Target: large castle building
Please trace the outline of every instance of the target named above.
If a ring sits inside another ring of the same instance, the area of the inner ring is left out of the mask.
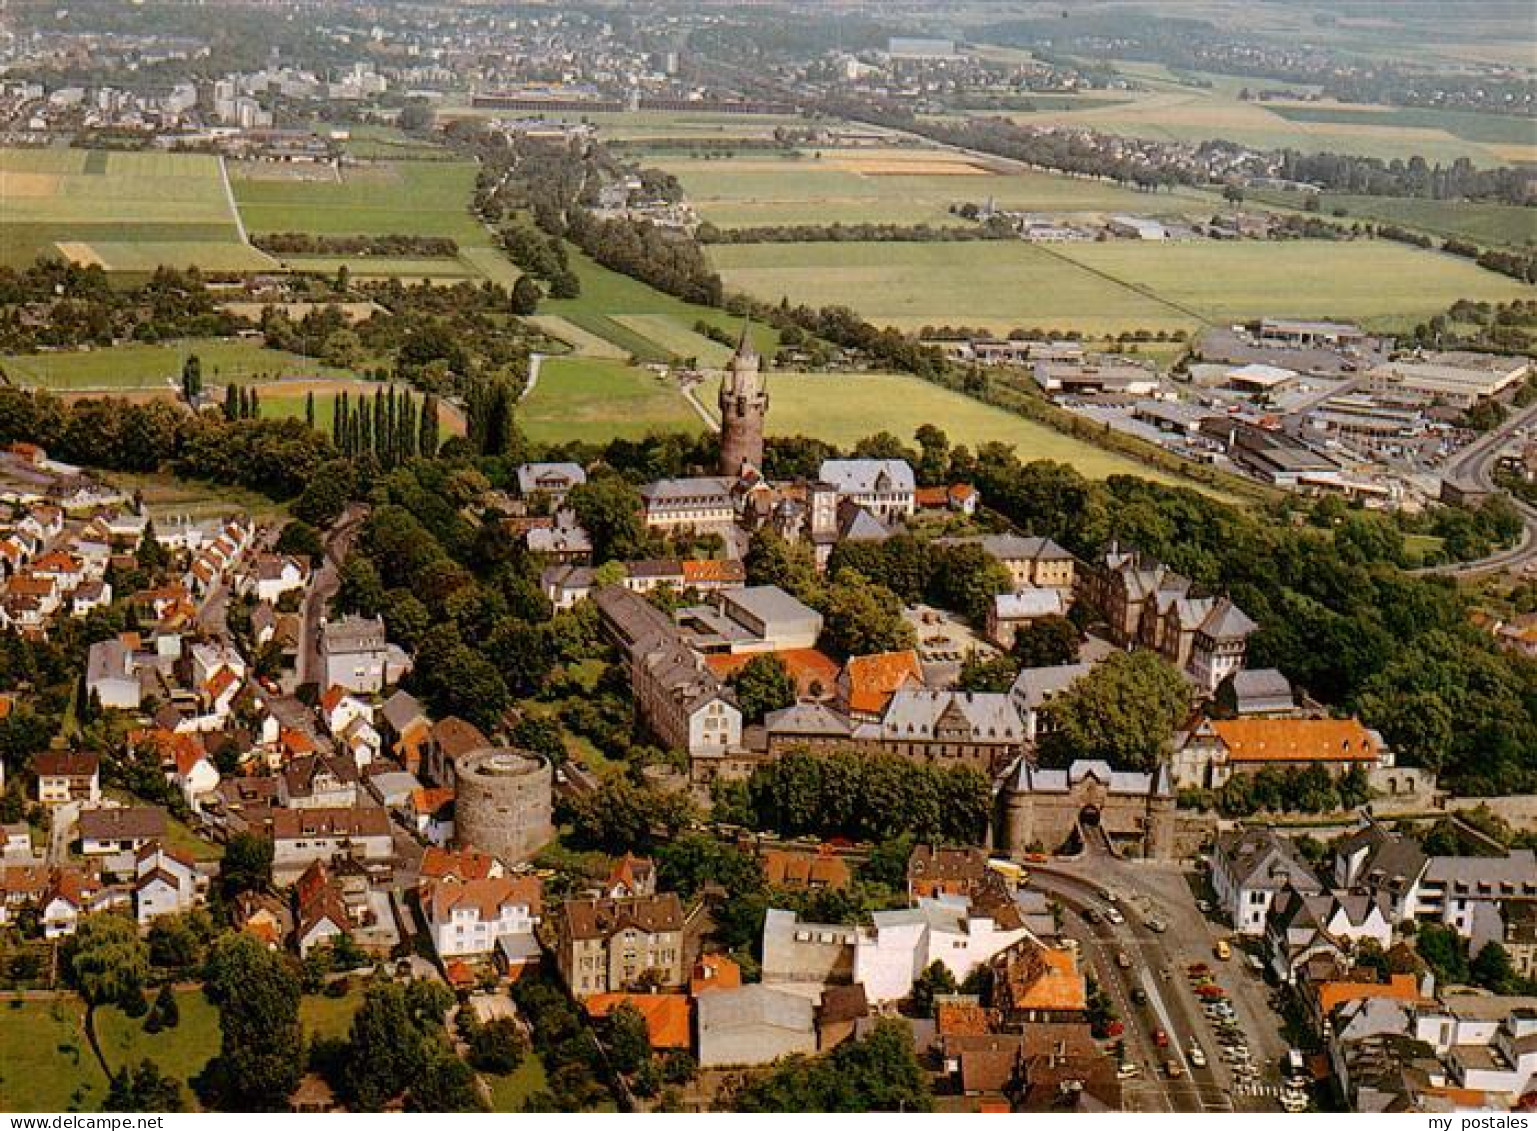
[[[740,477],[745,467],[760,469],[763,461],[765,421],[769,403],[765,379],[760,368],[760,359],[750,343],[745,325],[738,346],[728,364],[726,376],[720,387],[718,404],[721,422],[719,474],[728,477]]]

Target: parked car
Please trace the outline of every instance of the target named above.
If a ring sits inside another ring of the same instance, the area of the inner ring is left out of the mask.
[[[1167,1048],[1169,1045],[1169,1038],[1167,1033],[1161,1028],[1154,1029],[1153,1038],[1156,1047],[1161,1048]]]
[[[1196,1068],[1203,1068],[1207,1066],[1207,1058],[1204,1052],[1199,1045],[1192,1043],[1189,1052],[1190,1061]]]
[[[1135,1079],[1141,1075],[1141,1067],[1134,1063],[1128,1062],[1124,1062],[1118,1067],[1117,1074],[1117,1078],[1121,1080]]]
[[[1129,955],[1123,950],[1117,952],[1116,959],[1117,966],[1122,969],[1129,969],[1133,964]]]
[[[1105,915],[1106,920],[1115,925],[1122,925],[1126,922],[1125,917],[1121,912],[1114,907],[1112,907],[1106,910]]]
[[[1171,1058],[1167,1061],[1165,1066],[1167,1074],[1171,1079],[1180,1079],[1183,1075],[1183,1069],[1177,1061]]]

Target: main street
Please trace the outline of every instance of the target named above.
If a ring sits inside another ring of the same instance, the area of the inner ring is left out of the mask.
[[[1126,1060],[1142,1067],[1142,1076],[1123,1085],[1127,1109],[1142,1111],[1275,1111],[1279,1061],[1286,1048],[1263,982],[1244,966],[1238,953],[1227,963],[1213,959],[1214,942],[1228,933],[1204,919],[1178,866],[1138,861],[1123,861],[1097,852],[1077,861],[1061,861],[1032,870],[1031,883],[1064,905],[1064,934],[1079,941],[1085,962],[1125,1023]],[[1221,1055],[1214,1033],[1186,976],[1187,966],[1205,961],[1229,996],[1262,1076],[1257,1087],[1241,1087]],[[1197,1068],[1188,1054],[1193,1040],[1203,1051],[1208,1064]],[[1168,1048],[1157,1049],[1152,1035],[1160,1028],[1169,1036]],[[1103,916],[1113,907],[1125,916],[1125,924],[1112,924]],[[1169,924],[1165,933],[1155,932],[1146,925],[1150,917]],[[1171,1060],[1180,1066],[1181,1077],[1169,1079],[1164,1066]],[[1123,970],[1116,958],[1124,952],[1132,964]],[[1147,995],[1143,1006],[1133,1000],[1134,989]],[[1083,913],[1096,912],[1101,922],[1091,925]]]

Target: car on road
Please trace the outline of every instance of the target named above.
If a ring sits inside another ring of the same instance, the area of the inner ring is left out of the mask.
[[[1171,1058],[1166,1063],[1165,1068],[1166,1072],[1170,1079],[1178,1079],[1182,1077],[1184,1073],[1180,1064],[1175,1060]]]
[[[1117,1079],[1124,1080],[1134,1079],[1140,1076],[1142,1071],[1140,1066],[1134,1063],[1128,1062],[1124,1062],[1119,1065],[1117,1072]]]
[[[1117,952],[1116,959],[1117,966],[1122,969],[1130,969],[1133,964],[1129,955],[1123,950]]]
[[[1113,906],[1105,911],[1105,917],[1111,924],[1118,925],[1124,925],[1126,921],[1124,915]]]
[[[1139,986],[1133,988],[1130,995],[1133,1003],[1139,1005],[1145,1005],[1148,1001],[1148,996],[1145,990]]]
[[[1203,1050],[1199,1045],[1192,1043],[1189,1050],[1189,1058],[1192,1064],[1198,1068],[1203,1068],[1207,1066],[1207,1058]]]
[[[1114,891],[1108,888],[1101,888],[1099,892],[1100,899],[1108,903],[1113,904],[1117,902],[1118,896]]]
[[[1217,958],[1222,961],[1228,961],[1231,957],[1231,945],[1227,939],[1218,939],[1214,948],[1214,953]]]
[[[1153,1040],[1156,1047],[1161,1048],[1167,1048],[1170,1044],[1168,1034],[1161,1028],[1156,1028],[1153,1033]]]

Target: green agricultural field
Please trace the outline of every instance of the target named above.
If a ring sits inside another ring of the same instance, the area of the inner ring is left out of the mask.
[[[1264,315],[1364,319],[1386,328],[1401,327],[1443,310],[1460,296],[1495,301],[1530,295],[1529,288],[1460,259],[1385,241],[1218,242],[1148,243],[1118,241],[1047,248],[1020,243],[720,245],[710,252],[728,285],[767,300],[848,305],[875,322],[913,331],[927,325],[982,325],[1001,332],[1017,327],[1074,330],[1093,335],[1138,329],[1173,330]]]
[[[1466,140],[1504,145],[1537,146],[1537,122],[1522,116],[1421,108],[1283,103],[1269,106],[1270,111],[1292,122],[1338,124],[1357,126],[1440,130]]]
[[[653,331],[678,342],[678,335],[687,334],[692,340],[694,324],[701,319],[714,326],[734,332],[740,330],[740,321],[721,310],[691,304],[659,291],[639,281],[602,267],[571,247],[571,265],[581,282],[581,296],[567,300],[548,300],[540,304],[541,313],[562,318],[641,361],[667,362],[675,356],[691,356],[699,351],[691,346],[687,353],[678,355],[667,345],[617,320],[624,316],[648,316],[645,325],[656,328],[658,318],[665,321],[666,329]],[[752,326],[753,346],[764,356],[771,356],[777,350],[777,333],[767,326]]]
[[[709,249],[712,260],[729,287],[775,303],[783,297],[813,306],[848,305],[876,323],[913,331],[925,326],[953,325],[986,326],[999,331],[1020,327],[1079,331],[1093,336],[1139,328],[1156,330],[1193,329],[1199,319],[1150,295],[1082,268],[1043,247],[1014,241],[970,243],[850,243],[719,245]]]
[[[1531,296],[1531,288],[1478,267],[1467,260],[1387,241],[1324,242],[1191,242],[1165,245],[1119,241],[1062,248],[1062,257],[1197,313],[1205,320],[1219,324],[1262,315],[1367,321],[1383,329],[1401,328],[1445,310],[1459,298],[1499,301]]]
[[[319,235],[377,235],[408,234],[454,238],[463,247],[490,246],[490,236],[468,211],[477,172],[472,162],[398,161],[346,168],[338,180],[275,177],[270,168],[231,163],[229,168],[236,200],[248,230],[253,233],[301,232]]]
[[[624,360],[628,358],[629,353],[609,341],[560,316],[537,314],[525,319],[546,335],[570,347],[570,352],[579,356]]]
[[[22,267],[42,255],[60,255],[85,263],[99,263],[112,270],[145,271],[161,264],[206,265],[213,270],[251,270],[271,267],[274,261],[242,243],[217,158],[205,155],[49,149],[0,149],[0,264]]]
[[[1181,194],[1145,194],[1102,182],[1038,172],[1001,173],[944,151],[892,149],[869,151],[822,151],[820,156],[755,154],[732,158],[668,158],[647,162],[678,176],[701,218],[723,227],[861,222],[961,226],[969,224],[949,211],[951,206],[969,202],[981,205],[991,197],[999,208],[1046,212],[1099,214],[1120,211],[1170,215],[1189,212],[1196,200]],[[923,172],[925,166],[946,172]]]
[[[768,379],[770,401],[768,432],[778,436],[806,435],[845,447],[882,430],[910,443],[916,430],[926,422],[941,428],[953,443],[975,447],[993,441],[1012,445],[1022,460],[1055,460],[1071,464],[1088,477],[1103,478],[1113,474],[1133,474],[1169,482],[1173,479],[1124,456],[1099,448],[963,394],[903,374],[837,374],[815,375],[771,373]],[[712,378],[703,385],[698,397],[713,407],[719,380]]]
[[[1196,76],[1214,83],[1210,89],[1195,86],[1164,69],[1147,65],[1117,64],[1117,68],[1153,88],[1130,95],[1130,100],[1112,104],[1086,105],[1081,109],[1046,109],[1009,115],[1018,122],[1035,125],[1060,124],[1134,137],[1193,142],[1219,138],[1263,148],[1292,148],[1307,152],[1338,152],[1374,156],[1389,160],[1418,156],[1445,164],[1464,156],[1479,165],[1497,165],[1511,159],[1506,126],[1488,124],[1491,115],[1418,116],[1407,110],[1404,117],[1387,108],[1361,108],[1359,115],[1329,114],[1306,103],[1299,114],[1291,109],[1299,104],[1244,101],[1237,96],[1240,88],[1273,85],[1225,76]]]
[[[621,362],[584,358],[548,358],[543,364],[537,385],[519,407],[518,426],[535,442],[585,441],[599,443],[621,437],[638,439],[652,432],[699,431],[705,426],[671,379]]]
[[[267,348],[254,341],[217,339],[195,339],[154,345],[130,344],[86,351],[0,356],[0,369],[16,384],[49,388],[56,391],[163,389],[179,384],[182,365],[189,355],[196,354],[201,359],[205,381],[211,385],[236,380],[244,382],[296,376],[347,379],[350,373],[321,364],[317,360]]]
[[[724,365],[733,352],[732,348],[704,336],[691,329],[682,328],[672,316],[660,314],[620,314],[612,317],[619,324],[656,343],[673,355],[684,359],[695,358],[700,365],[708,367],[719,367]]]
[[[1332,218],[1337,210],[1343,210],[1347,218],[1380,221],[1420,230],[1443,238],[1451,237],[1468,239],[1480,245],[1520,247],[1537,243],[1537,208],[1482,202],[1432,200],[1328,193],[1320,196],[1320,214]],[[1253,194],[1257,201],[1299,209],[1305,204],[1303,193],[1268,191]]]

